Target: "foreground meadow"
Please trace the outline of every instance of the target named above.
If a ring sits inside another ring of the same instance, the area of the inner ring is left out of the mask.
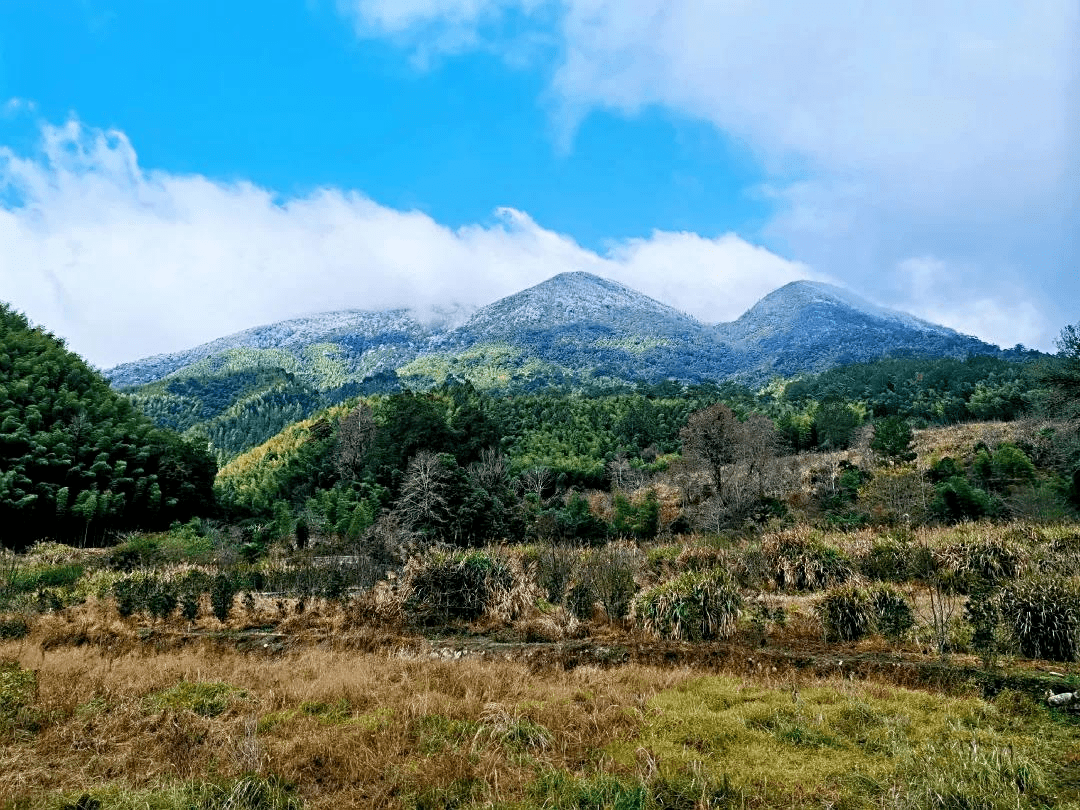
[[[121,652],[90,645],[44,649],[31,643],[2,644],[5,736],[0,751],[0,793],[4,806],[24,808],[365,807],[410,808],[491,807],[506,808],[887,807],[995,808],[1080,806],[1076,718],[1054,713],[1027,695],[1005,690],[992,699],[933,694],[876,681],[805,677],[796,672],[738,675],[636,665],[537,668],[509,661],[439,660],[388,650],[367,653],[310,647],[279,655],[240,652],[207,643],[157,651],[150,647]]]
[[[99,810],[106,808],[544,808],[935,808],[963,810],[1080,807],[1080,714],[1075,703],[1049,706],[1047,695],[1080,692],[1079,525],[981,522],[942,527],[824,531],[805,526],[588,547],[548,543],[463,550],[433,548],[384,574],[370,558],[284,548],[248,562],[186,526],[163,535],[136,535],[109,549],[76,549],[49,542],[4,558],[0,642],[0,808]]]

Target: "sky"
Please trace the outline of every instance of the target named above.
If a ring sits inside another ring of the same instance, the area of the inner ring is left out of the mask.
[[[1073,0],[910,0],[904,4],[842,0],[431,0],[191,0],[184,4],[121,0],[5,0],[0,5],[0,297],[100,368],[197,344],[252,326],[318,311],[411,306],[420,314],[481,306],[567,270],[585,270],[617,280],[709,322],[732,320],[773,289],[800,277],[837,283],[872,300],[998,343],[1052,350],[1063,325],[1080,322],[1080,6]]]

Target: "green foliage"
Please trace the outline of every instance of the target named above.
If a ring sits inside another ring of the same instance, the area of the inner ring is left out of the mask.
[[[819,599],[814,608],[815,612],[822,624],[827,640],[855,641],[876,630],[891,639],[898,639],[915,624],[914,614],[910,601],[895,587],[884,585],[868,588],[855,584],[848,584],[832,589]]]
[[[142,612],[155,619],[166,619],[183,603],[186,618],[190,610],[186,603],[193,599],[197,605],[198,589],[204,576],[195,571],[182,579],[143,569],[122,575],[112,582],[111,589],[115,599],[118,612],[125,617]]]
[[[217,573],[211,581],[209,594],[212,611],[219,622],[225,623],[230,615],[235,597],[242,588],[236,572],[227,570]]]
[[[172,429],[203,445],[209,445],[218,461],[222,463],[267,440],[294,422],[306,418],[325,404],[322,394],[283,369],[259,368],[172,377],[125,392],[133,405],[160,427]]]
[[[77,563],[71,563],[62,565],[48,566],[28,566],[18,569],[7,584],[5,589],[9,595],[21,593],[33,592],[46,588],[63,588],[72,586],[81,578],[85,570],[85,566]]]
[[[246,697],[246,693],[239,688],[223,682],[193,682],[184,680],[172,687],[149,694],[144,700],[143,706],[147,712],[178,711],[189,711],[204,717],[216,717],[226,712],[238,701]]]
[[[659,529],[660,507],[655,490],[649,490],[640,504],[634,505],[629,498],[620,493],[615,494],[613,502],[614,514],[611,529],[617,537],[635,537],[640,540],[649,540],[655,538]]]
[[[1024,655],[1031,658],[1042,658],[1060,661],[1076,661],[1080,655],[1080,585],[1076,580],[1057,577],[1031,577],[1005,587],[1002,594],[1001,609]]]
[[[787,532],[769,537],[762,547],[772,576],[778,588],[790,591],[802,591],[819,590],[843,583],[854,575],[854,566],[851,560],[840,550],[823,542],[817,535],[800,532]]]
[[[915,460],[916,454],[913,448],[914,437],[910,425],[904,420],[896,416],[889,416],[881,420],[874,425],[874,431],[870,446],[873,451],[890,463],[903,463]]]
[[[870,633],[874,626],[875,614],[873,602],[869,592],[861,586],[849,584],[832,589],[817,601],[814,607],[815,612],[822,624],[826,640],[855,641]]]
[[[908,581],[914,574],[913,566],[916,550],[909,538],[886,535],[877,537],[867,551],[858,560],[859,571],[867,578],[886,582],[900,583]]]
[[[845,365],[814,375],[809,375],[788,384],[783,393],[783,401],[793,407],[805,409],[814,402],[843,402],[875,417],[895,416],[921,424],[947,424],[975,419],[996,419],[1005,421],[1017,418],[1025,411],[1027,393],[1038,384],[1032,364],[974,355],[966,360],[917,358],[890,358],[867,363]]]
[[[17,639],[23,638],[29,634],[30,630],[30,626],[26,618],[22,616],[17,615],[15,616],[0,616],[0,640]]]
[[[743,604],[742,596],[730,575],[721,568],[703,572],[688,572],[640,594],[634,601],[633,614],[637,623],[645,631],[664,638],[697,641],[729,637],[733,632]]]
[[[403,575],[404,607],[410,618],[420,624],[444,624],[451,621],[472,620],[480,617],[493,603],[499,592],[508,590],[513,584],[513,574],[503,561],[484,552],[476,551],[467,553],[435,553],[411,560]]]
[[[873,607],[876,629],[889,639],[899,639],[915,625],[915,617],[911,603],[903,593],[894,587],[884,585],[870,588],[869,592]]]
[[[839,402],[828,402],[823,405],[814,420],[814,428],[818,446],[827,449],[844,449],[849,446],[856,430],[861,423],[860,413],[851,404]]]
[[[1000,509],[999,504],[985,491],[973,486],[966,478],[955,476],[938,484],[935,489],[936,494],[931,504],[931,511],[942,520],[953,522],[976,519],[997,514]]]
[[[1002,645],[1001,631],[1002,616],[1001,607],[1001,590],[990,587],[983,587],[972,593],[964,604],[964,615],[972,630],[971,646],[979,655],[985,667],[993,666]]]
[[[1075,417],[1080,415],[1080,324],[1065,326],[1056,342],[1058,350],[1056,357],[1044,364],[1039,371],[1040,382],[1048,386],[1050,393],[1046,406],[1048,414],[1057,417]]]
[[[31,327],[25,317],[0,304],[0,522],[5,526],[3,544],[17,548],[43,536],[99,541],[110,531],[168,526],[172,521],[213,510],[212,480],[217,467],[206,451],[186,442],[173,432],[159,429],[110,388],[106,381],[50,334]]]
[[[558,538],[564,541],[570,541],[592,545],[602,545],[609,535],[609,525],[592,513],[587,498],[579,492],[572,492],[563,507],[551,511]]]

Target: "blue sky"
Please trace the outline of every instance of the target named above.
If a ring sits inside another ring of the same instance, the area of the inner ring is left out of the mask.
[[[349,307],[480,305],[566,269],[587,269],[616,278],[709,321],[730,320],[773,287],[802,276],[835,281],[875,300],[998,342],[1051,348],[1052,338],[1079,310],[1076,193],[1076,15],[1069,2],[989,3],[974,21],[961,3],[913,3],[910,15],[851,9],[830,1],[810,12],[784,4],[683,0],[303,0],[160,3],[138,0],[7,0],[0,7],[0,226],[0,294],[101,366],[184,347],[240,328],[313,310]]]

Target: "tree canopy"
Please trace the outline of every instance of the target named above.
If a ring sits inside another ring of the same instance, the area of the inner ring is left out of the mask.
[[[210,513],[213,508],[213,482],[217,465],[204,449],[185,442],[176,433],[155,427],[150,420],[109,387],[107,381],[51,334],[31,326],[25,316],[0,303],[0,527],[0,543],[16,548],[43,537],[99,542],[110,531],[168,526],[172,521]]]

